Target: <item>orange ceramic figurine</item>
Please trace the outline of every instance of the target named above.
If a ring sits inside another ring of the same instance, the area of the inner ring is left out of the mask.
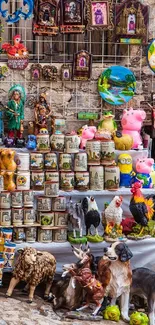
[[[2,170],[15,171],[16,169],[16,164],[14,160],[15,152],[14,150],[10,149],[3,149],[1,152],[0,156],[1,158],[1,168]]]
[[[26,68],[28,64],[28,60],[29,54],[26,48],[22,42],[21,41],[21,36],[18,34],[13,37],[13,41],[14,45],[12,45],[9,43],[4,43],[2,46],[2,50],[6,52],[8,56],[8,64],[9,68],[14,69],[18,69],[22,70]]]
[[[14,177],[14,173],[11,171],[2,171],[1,174],[3,176],[4,182],[4,190],[10,191],[14,191],[16,187],[16,186],[13,179]]]

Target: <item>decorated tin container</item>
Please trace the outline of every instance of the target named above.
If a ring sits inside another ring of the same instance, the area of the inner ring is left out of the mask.
[[[49,134],[38,134],[37,137],[37,150],[42,151],[48,151],[50,149]]]
[[[52,205],[51,198],[46,197],[42,196],[38,196],[40,197],[37,197],[37,210],[40,211],[51,211]]]
[[[12,222],[14,226],[22,225],[24,220],[23,213],[23,208],[12,208]]]
[[[44,192],[47,197],[57,197],[59,194],[59,182],[56,182],[46,181],[44,187]]]
[[[42,190],[44,189],[44,185],[45,177],[44,171],[34,170],[36,171],[32,171],[31,177],[31,181],[32,187],[34,190]]]
[[[30,188],[30,172],[28,171],[18,171],[17,173],[16,182],[17,190],[29,190]]]
[[[53,226],[54,226],[54,212],[38,212],[38,217],[37,219],[39,224],[43,225],[44,226],[50,226],[48,225]]]
[[[67,206],[66,197],[62,196],[58,196],[60,197],[53,198],[52,201],[52,210],[55,211],[66,211]]]
[[[90,190],[95,190],[95,191],[99,190],[100,191],[104,189],[104,167],[102,166],[90,166],[89,170],[90,176]]]
[[[16,246],[16,244],[11,242],[5,242],[4,247],[3,255],[4,261],[4,267],[5,271],[8,270],[6,271],[11,271],[13,270],[14,262],[14,258]]]
[[[1,232],[3,236],[4,240],[5,241],[10,242],[12,239],[13,229],[11,228],[1,228]],[[1,249],[0,251],[1,253]]]
[[[74,170],[75,172],[82,171],[87,171],[87,153],[85,152],[78,152],[80,153],[76,153],[74,157]]]
[[[38,169],[41,170],[44,168],[44,157],[42,153],[37,152],[33,152],[31,153],[30,154],[30,167],[31,169],[38,170]]]
[[[4,189],[4,180],[3,175],[0,175],[0,191],[3,191]]]
[[[65,210],[64,212],[56,211],[54,214],[54,225],[57,226],[67,226],[68,222],[68,214]]]
[[[44,229],[40,228],[38,231],[38,242],[47,243],[53,242],[52,241],[52,230],[50,229]]]
[[[24,228],[20,227],[16,227],[18,228],[14,228],[13,231],[13,241],[17,243],[21,243],[24,242],[25,238],[25,233]]]
[[[64,153],[60,153],[59,156],[59,170],[62,171],[71,171],[72,169],[72,159],[71,154]]]
[[[120,170],[118,166],[106,166],[105,169],[105,189],[110,190],[114,190],[119,188],[120,176]]]
[[[89,172],[85,171],[87,172],[75,172],[75,188],[80,191],[85,191],[89,189]]]
[[[59,182],[59,172],[57,171],[51,171],[47,170],[46,172],[45,170],[45,179],[46,181]]]
[[[66,228],[63,228],[59,229],[53,230],[53,241],[56,242],[66,242],[67,240],[67,230]]]
[[[38,228],[34,227],[30,226],[32,227],[25,228],[25,234],[26,242],[31,242],[29,243],[36,242],[37,234],[37,229]]]
[[[17,165],[17,170],[28,171],[30,166],[30,157],[29,153],[24,153],[20,152],[16,154],[18,155],[17,156],[15,160]]]
[[[56,171],[58,168],[58,163],[57,154],[53,152],[49,153],[46,153],[44,159],[44,165],[45,169],[50,169],[48,170]]]
[[[70,191],[74,190],[74,172],[61,172],[60,177],[61,180],[60,185],[61,189],[65,191]]]
[[[65,137],[65,149],[66,153],[75,153],[79,152],[80,138],[77,134],[66,134]]]
[[[115,163],[115,146],[114,141],[110,140],[108,141],[101,141],[101,164],[106,166],[109,165],[114,165]]]
[[[15,191],[11,193],[11,197],[12,207],[16,207],[21,208],[23,205],[23,198],[22,191],[18,190]]]
[[[8,191],[2,191],[0,194],[0,208],[4,209],[8,209],[11,208],[11,193]]]
[[[23,193],[23,203],[24,207],[33,207],[34,201],[34,194],[32,190],[24,190]]]
[[[86,145],[86,150],[88,162],[88,165],[100,165],[100,159],[101,145],[100,141],[94,140],[87,140]]]
[[[11,209],[1,209],[0,212],[0,224],[3,226],[10,226],[11,224]]]
[[[33,208],[24,208],[23,212],[24,214],[24,224],[29,225],[31,225],[35,223],[36,222],[36,218],[35,211]]]
[[[53,151],[62,152],[64,151],[65,142],[65,138],[64,134],[52,134],[50,138],[51,148]]]

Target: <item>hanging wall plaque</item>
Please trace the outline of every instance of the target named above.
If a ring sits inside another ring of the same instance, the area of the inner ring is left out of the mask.
[[[35,7],[34,14],[35,14],[34,18],[33,27],[33,33],[40,36],[43,35],[57,35],[59,30],[57,23],[58,15],[58,6],[57,1],[53,0],[43,1],[45,0],[35,0]]]
[[[88,0],[87,3],[87,29],[90,30],[100,30],[113,29],[114,26],[113,21],[113,14],[112,5],[111,1],[95,0]]]
[[[63,64],[61,68],[61,77],[62,81],[69,81],[71,78],[71,67],[67,64]]]
[[[72,79],[75,80],[89,80],[91,76],[92,62],[92,57],[90,53],[84,50],[82,50],[74,54],[73,64],[73,68]]]
[[[32,64],[30,69],[31,75],[31,80],[36,81],[40,80],[42,76],[42,66],[39,64]]]
[[[8,60],[7,64],[10,69],[24,70],[27,66],[29,61],[29,54],[27,49],[21,41],[21,36],[19,35],[15,35],[13,38],[13,43],[15,44],[11,45],[10,43],[4,43],[2,46],[2,51],[6,53],[7,53],[8,59]]]
[[[84,23],[84,4],[83,0],[60,0],[60,10],[61,18],[60,29],[61,33],[83,33],[85,28]]]
[[[127,43],[127,40],[130,39],[132,40],[131,44],[137,44],[137,39],[144,43],[147,41],[147,32],[149,17],[149,7],[146,5],[141,4],[139,1],[127,0],[122,3],[115,6],[115,20],[116,36],[116,40],[121,42],[122,43]]]
[[[42,72],[43,76],[43,79],[47,81],[57,81],[57,77],[58,71],[57,67],[48,65],[45,65],[43,68]]]

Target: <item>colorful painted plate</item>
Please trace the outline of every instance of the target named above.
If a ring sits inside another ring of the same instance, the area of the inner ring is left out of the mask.
[[[150,68],[154,73],[155,71],[155,40],[154,38],[150,44],[149,44],[147,52],[147,58],[148,64]]]
[[[136,84],[136,80],[134,74],[128,69],[122,66],[113,66],[103,71],[98,81],[98,90],[101,97],[107,102],[112,105],[121,105],[126,103],[133,97],[135,90]]]

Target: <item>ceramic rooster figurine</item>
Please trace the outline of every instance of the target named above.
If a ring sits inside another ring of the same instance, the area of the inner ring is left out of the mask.
[[[28,52],[26,48],[21,42],[21,36],[19,35],[15,35],[13,38],[14,45],[12,45],[9,43],[5,43],[2,45],[2,49],[6,51],[9,57],[10,56],[19,57],[23,56],[24,57],[28,56]]]
[[[141,229],[139,234],[137,234],[137,237],[142,237],[144,234],[144,227],[148,225],[148,221],[153,219],[155,212],[155,197],[152,195],[149,196],[145,198],[141,191],[142,185],[140,182],[137,182],[133,184],[131,190],[132,196],[129,207],[135,221],[140,225],[141,225]]]
[[[107,242],[109,238],[110,241],[117,241],[118,239],[118,238],[122,237],[122,225],[121,227],[122,217],[123,211],[121,207],[122,203],[123,200],[121,196],[115,196],[108,206],[107,207],[104,212],[104,216],[106,220],[106,226],[105,230],[106,238]]]

